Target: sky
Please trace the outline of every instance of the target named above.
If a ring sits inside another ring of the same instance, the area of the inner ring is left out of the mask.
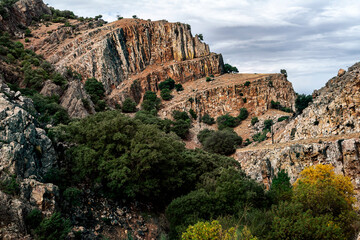
[[[192,34],[203,34],[205,43],[209,44],[211,52],[222,53],[224,62],[236,66],[241,73],[279,73],[281,68],[287,70],[288,80],[292,82],[295,91],[299,93],[311,94],[313,90],[321,88],[330,79],[335,76],[340,68],[346,69],[360,60],[360,1],[356,0],[315,0],[182,0],[85,0],[45,0],[44,2],[58,9],[73,11],[77,16],[93,17],[101,14],[106,21],[115,21],[117,14],[125,18],[130,18],[134,15],[143,19],[159,20],[165,19],[171,22],[179,22],[191,24]]]

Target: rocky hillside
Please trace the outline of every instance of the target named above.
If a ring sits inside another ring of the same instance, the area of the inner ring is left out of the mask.
[[[235,158],[241,163],[244,170],[255,179],[262,182],[269,188],[272,179],[280,169],[286,169],[292,180],[294,182],[303,168],[316,164],[331,164],[335,166],[336,171],[350,177],[357,193],[358,205],[360,198],[360,184],[359,180],[360,172],[359,158],[360,154],[360,144],[359,139],[360,135],[359,122],[360,111],[359,107],[360,101],[359,95],[360,81],[359,76],[360,64],[358,63],[348,69],[348,71],[341,70],[338,75],[330,80],[322,89],[315,91],[313,95],[314,99],[312,104],[303,111],[303,113],[292,120],[280,131],[275,134],[275,144],[270,143],[236,150]]]
[[[33,31],[34,37],[27,46],[34,49],[38,54],[42,54],[49,61],[57,66],[60,71],[68,67],[80,73],[84,79],[93,77],[102,82],[110,99],[118,102],[129,96],[139,102],[143,93],[148,90],[157,91],[157,84],[169,77],[173,78],[176,82],[183,83],[213,74],[221,74],[223,70],[223,62],[221,54],[211,53],[208,45],[200,41],[198,36],[192,37],[189,24],[171,23],[164,21],[158,21],[154,22],[137,19],[123,19],[116,22],[92,29],[84,29],[73,27],[60,27],[55,30],[53,25],[47,27],[42,25]],[[42,36],[51,29],[51,35]],[[70,23],[76,26],[76,20]]]

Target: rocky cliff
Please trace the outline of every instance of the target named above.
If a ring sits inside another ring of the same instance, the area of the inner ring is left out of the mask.
[[[23,30],[32,23],[33,20],[38,20],[41,15],[46,14],[51,14],[51,10],[44,4],[42,0],[20,0],[15,3],[9,6],[5,7],[3,11],[0,14],[0,30],[9,32],[15,36],[20,38],[24,37]]]
[[[83,80],[92,77],[102,82],[110,99],[120,101],[129,96],[140,102],[139,93],[135,93],[131,88],[135,80],[139,87],[140,96],[147,90],[157,91],[157,83],[171,77],[177,82],[183,83],[213,74],[219,74],[223,72],[223,62],[221,54],[215,54],[210,52],[208,45],[200,41],[198,36],[193,37],[189,25],[178,23],[170,23],[166,21],[157,21],[153,22],[137,19],[124,19],[94,29],[78,30],[60,28],[55,30],[51,35],[32,42],[31,46],[36,52],[44,55],[49,61],[57,66],[60,71],[68,67],[82,74]],[[73,34],[65,34],[73,32]]]
[[[0,78],[0,187],[0,239],[24,239],[27,231],[25,227],[25,217],[32,209],[37,208],[46,216],[54,212],[59,192],[57,187],[51,183],[46,184],[41,182],[44,175],[56,166],[56,155],[50,139],[46,135],[45,130],[38,127],[33,115],[36,115],[32,101],[25,97],[21,96],[20,92],[14,92],[9,89]],[[14,184],[10,190],[6,187],[12,180]]]

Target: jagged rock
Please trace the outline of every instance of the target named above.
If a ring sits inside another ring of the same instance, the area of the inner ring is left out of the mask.
[[[51,183],[41,183],[33,179],[24,179],[21,185],[22,197],[29,200],[31,205],[37,207],[46,216],[51,216],[55,212],[58,198],[59,198],[59,190],[57,186]]]
[[[60,97],[61,96],[63,92],[62,88],[54,83],[50,80],[47,80],[44,84],[44,85],[40,93],[41,94],[45,96],[50,97],[55,95]]]
[[[50,140],[43,129],[37,127],[33,116],[27,111],[35,111],[31,100],[21,96],[16,99],[14,98],[15,93],[9,90],[9,89],[4,83],[0,81],[0,160],[0,169],[24,178],[34,175],[40,177],[52,168],[53,168],[56,160],[55,151]]]
[[[337,77],[338,76],[339,77],[343,76],[346,72],[344,69],[339,69]]]
[[[83,84],[79,81],[76,81],[76,80],[69,83],[67,88],[61,98],[61,106],[63,106],[68,112],[71,118],[83,118],[89,115],[89,113],[95,113],[94,105],[91,100],[87,93],[85,91]]]
[[[313,92],[316,96],[310,106],[305,109],[302,114],[298,116],[286,126],[284,132],[276,137],[276,142],[286,142],[293,139],[294,140],[335,135],[348,134],[360,132],[360,123],[359,119],[360,115],[360,77],[359,73],[360,69],[360,63],[358,63],[349,68],[349,70],[341,76],[335,77],[328,81],[326,86],[317,91]]]
[[[42,0],[19,0],[9,8],[6,9],[7,13],[7,16],[0,16],[0,30],[8,32],[20,38],[24,37],[22,28],[31,24],[32,20],[37,19],[44,14],[51,14],[51,10],[44,4]]]

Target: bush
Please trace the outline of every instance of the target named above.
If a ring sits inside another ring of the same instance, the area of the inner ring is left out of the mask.
[[[247,102],[247,98],[242,98],[244,104],[245,103]]]
[[[289,119],[289,116],[283,116],[277,119],[279,120],[276,121],[281,122],[285,120]]]
[[[166,88],[162,90],[160,94],[161,98],[166,101],[168,101],[172,99],[174,97],[171,95],[171,91],[168,89]]]
[[[182,85],[183,84],[175,84],[175,87],[176,91],[183,91],[184,89]]]
[[[56,85],[63,86],[67,83],[67,81],[61,74],[57,73],[55,73],[52,77],[52,79],[51,79]]]
[[[190,121],[190,119],[187,113],[185,112],[174,110],[172,114],[173,118],[177,121],[179,120]]]
[[[261,142],[267,139],[267,137],[266,136],[269,131],[270,130],[263,130],[263,131],[253,135],[252,138],[254,141]]]
[[[291,113],[293,112],[292,109],[285,107],[284,107],[278,102],[276,102],[272,100],[271,103],[271,108],[280,110],[286,112]]]
[[[185,139],[188,133],[191,126],[190,121],[178,120],[172,124],[171,131],[175,133],[180,137],[183,139]]]
[[[147,91],[144,95],[142,105],[141,104],[142,109],[146,111],[159,110],[161,102],[161,100],[157,97],[156,93],[151,91]]]
[[[122,104],[122,112],[127,113],[131,113],[136,112],[136,102],[134,101],[130,98],[126,98]]]
[[[195,120],[197,119],[197,115],[193,109],[190,109],[189,112],[192,118]]]
[[[75,187],[69,187],[63,192],[63,196],[66,201],[71,205],[69,206],[79,206],[80,204],[80,197],[82,193],[83,192],[79,189]]]
[[[175,85],[175,81],[173,79],[169,78],[159,84],[159,88],[161,91],[165,89],[171,90],[174,89]]]
[[[216,123],[215,122],[214,118],[210,117],[210,116],[209,114],[205,114],[201,119],[201,121],[208,125],[212,125]]]
[[[65,239],[68,233],[71,229],[71,225],[69,220],[64,220],[66,219],[62,218],[60,213],[56,212],[49,218],[43,219],[39,226],[37,227],[35,231],[36,235],[36,239],[43,240],[52,240]]]
[[[206,82],[210,82],[214,80],[213,79],[209,77],[206,77]]]
[[[246,81],[244,84],[245,88],[246,87],[250,86],[250,81]]]
[[[230,116],[231,115],[225,114],[227,115],[223,115],[217,118],[218,129],[221,130],[225,128],[232,128],[237,127],[240,123],[241,122],[238,118]]]
[[[214,130],[204,129],[205,130],[201,130],[197,136],[198,139],[201,144],[204,144],[205,140],[215,132]]]
[[[8,179],[3,181],[4,182],[0,182],[0,190],[7,194],[12,195],[14,196],[19,194],[20,192],[20,187],[17,181],[16,176],[10,176],[12,177]]]
[[[295,105],[297,112],[297,114],[301,114],[306,107],[312,102],[312,95],[298,94],[297,93],[297,97],[295,101]]]
[[[272,180],[271,186],[269,191],[268,194],[274,203],[278,203],[281,201],[290,201],[292,197],[292,187],[290,182],[290,178],[285,170],[281,169],[278,173]]]
[[[266,130],[271,131],[271,127],[273,124],[273,120],[269,119],[264,121],[264,126],[263,130]]]
[[[241,121],[246,119],[248,116],[249,115],[247,109],[245,108],[241,108],[240,111],[239,115],[238,116],[238,117]]]
[[[199,222],[192,226],[189,226],[186,231],[182,233],[181,239],[184,240],[202,240],[215,239],[228,240],[235,239],[235,229],[233,228],[227,229],[229,230],[224,230],[218,221],[212,221],[211,223],[209,222]]]
[[[237,68],[233,66],[232,66],[229,64],[225,64],[224,67],[224,72],[227,73],[237,73],[239,72]]]
[[[32,210],[26,215],[25,222],[25,223],[28,229],[35,229],[39,226],[42,221],[42,214],[40,210],[36,208]]]
[[[102,99],[104,96],[105,90],[103,84],[95,79],[96,78],[89,78],[85,83],[85,88],[86,92],[90,95],[91,99],[95,105],[100,99]]]
[[[258,117],[253,117],[251,120],[251,124],[254,125],[258,122],[259,122]]]
[[[204,140],[203,143],[204,149],[209,152],[214,153],[225,155],[229,155],[233,154],[236,150],[237,146],[241,145],[242,141],[242,138],[235,133],[235,132],[231,130],[226,129],[224,130],[218,131],[210,133],[209,134]],[[202,137],[204,136],[199,136]]]

